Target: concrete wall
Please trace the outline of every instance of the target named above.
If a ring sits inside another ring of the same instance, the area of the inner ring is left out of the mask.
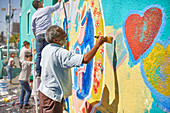
[[[170,31],[169,33],[170,25],[170,1],[168,0],[114,0],[69,0],[66,4],[67,21],[65,17],[62,5],[59,10],[54,12],[52,16],[53,24],[56,24],[60,26],[68,32],[70,46],[70,51],[81,54],[88,52],[93,46],[95,42],[94,36],[105,35],[114,37],[113,44],[105,44],[101,46],[93,60],[88,65],[81,65],[81,67],[72,69],[73,83],[72,96],[66,99],[66,107],[68,112],[73,113],[140,113],[148,112],[153,113],[157,113],[170,112],[170,43]],[[45,6],[52,4],[52,1],[44,0]],[[25,39],[31,39],[34,34],[32,34]],[[25,33],[21,40],[24,40]],[[24,32],[24,27],[20,29]],[[24,11],[28,10],[26,6]],[[25,19],[22,17],[21,22]]]

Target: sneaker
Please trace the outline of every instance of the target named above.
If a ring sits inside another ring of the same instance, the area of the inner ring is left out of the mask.
[[[24,108],[22,107],[24,106],[19,106],[20,109]]]
[[[26,104],[25,106],[24,104],[24,109],[28,109],[32,108],[32,106],[28,104]]]

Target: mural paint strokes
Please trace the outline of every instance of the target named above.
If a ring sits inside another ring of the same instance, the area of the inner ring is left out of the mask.
[[[149,52],[148,56],[141,61],[141,70],[142,76],[144,80],[145,83],[150,90],[153,95],[156,96],[156,101],[158,105],[162,110],[166,112],[170,112],[170,75],[170,43],[170,36],[169,38],[166,42],[166,45],[164,42],[162,45],[158,43],[156,43],[154,47],[150,53]]]
[[[75,53],[80,54],[84,54],[88,52],[94,45],[94,29],[92,17],[91,9],[89,9],[86,14],[83,20],[82,21],[81,25],[80,32],[78,39],[78,40],[74,46],[74,49]],[[79,67],[75,67],[74,70],[74,82],[73,87],[77,92],[77,96],[79,99],[83,99],[88,95],[91,88],[92,73],[93,67],[93,60],[92,60],[87,64],[83,64]]]
[[[70,108],[69,102],[69,98],[66,98],[65,100],[65,104],[66,106],[65,107],[67,112],[71,111],[70,110],[69,106]]]
[[[93,74],[93,84],[92,86],[91,99],[93,99],[88,102],[92,101],[99,101],[100,101],[102,97],[102,94],[104,86],[104,57],[105,56],[104,51],[104,45],[102,45],[99,49],[95,56]],[[99,0],[93,0],[91,1],[89,0],[89,4],[91,5],[93,13],[93,18],[95,25],[95,36],[104,36],[104,20],[102,12],[103,9],[102,8],[101,1]]]
[[[161,6],[157,5],[152,5],[147,7],[142,11],[141,12],[137,11],[131,11],[127,16],[123,24],[123,32],[126,45],[129,52],[130,58],[131,58],[133,63],[136,64],[150,52],[154,46],[157,41],[157,39],[161,36],[161,32],[163,31],[165,23],[165,15],[164,10]]]
[[[73,79],[73,99],[74,97],[73,103],[75,112],[82,112],[85,110],[89,112],[90,112],[93,106],[99,102],[100,102],[102,95],[104,83],[104,56],[104,46],[101,46],[98,51],[94,58],[90,63],[86,65],[82,64],[80,68],[74,68],[73,71],[74,78]],[[74,42],[76,36],[77,41],[73,45],[73,42],[71,45],[74,52],[78,54],[83,54],[89,51],[93,46],[95,42],[94,37],[94,36],[98,36],[103,35],[104,37],[104,30],[103,19],[101,13],[101,9],[99,3],[99,1],[97,0],[96,1],[92,0],[93,1],[86,1],[81,4],[81,1],[79,5],[81,9],[76,10],[80,12],[79,13],[75,11],[78,15],[79,25],[77,32],[73,35],[72,31],[75,31],[73,27],[72,28],[71,32],[70,34],[74,37],[70,40]],[[73,1],[72,2],[78,3],[80,2]],[[72,6],[76,6],[79,4],[76,4]],[[75,15],[77,14],[72,14]]]
[[[55,11],[52,15],[52,22],[54,25],[58,25],[64,29],[66,31],[68,31],[68,35],[69,37],[71,23],[70,22],[70,18],[68,18],[70,15],[69,10],[70,12],[70,6],[69,1],[64,4],[65,8],[65,12],[64,9],[63,5],[62,3],[59,9],[60,10]],[[67,15],[67,20],[66,18]],[[66,17],[65,15],[66,13]],[[70,41],[69,39],[68,41]]]
[[[78,54],[83,54],[87,52],[92,48],[96,41],[93,37],[97,35],[110,36],[114,37],[113,44],[106,43],[100,47],[92,61],[86,65],[80,65],[82,67],[72,68],[72,95],[65,100],[66,110],[70,113],[161,113],[170,112],[170,71],[170,31],[169,33],[170,25],[169,17],[170,19],[170,0],[147,0],[143,1],[139,0],[69,0],[65,0],[65,4],[67,19],[66,21],[63,5],[51,15],[53,24],[57,24],[67,31],[68,29],[68,34],[70,45],[69,50]],[[32,0],[22,0],[21,21],[21,42],[28,39],[29,43],[34,36],[32,31],[27,35],[27,29],[31,29],[27,23],[31,23],[31,18],[35,10],[32,6]],[[51,6],[58,0],[44,0],[44,6]],[[30,21],[26,18],[30,15]],[[150,5],[152,4],[159,4],[157,5]],[[30,12],[28,16],[28,11]]]
[[[111,26],[107,26],[105,27],[107,36],[112,36],[114,39],[116,43],[117,41],[116,47],[117,45],[116,49],[117,47],[116,51],[117,55],[117,64],[116,69],[120,66],[127,57],[127,52],[124,45],[123,37],[122,28],[117,29],[119,30],[113,29],[113,27]],[[113,60],[112,62],[113,59],[113,56],[114,44],[106,44],[106,49],[107,55],[109,59],[109,61],[112,67],[113,64]]]

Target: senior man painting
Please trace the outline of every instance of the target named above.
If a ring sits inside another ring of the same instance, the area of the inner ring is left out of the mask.
[[[106,40],[103,36],[100,36],[95,44],[91,50],[83,55],[73,53],[63,48],[62,46],[66,44],[66,39],[67,35],[64,30],[60,27],[56,25],[53,25],[48,28],[45,34],[45,39],[49,44],[43,48],[42,53],[42,57],[40,65],[41,65],[42,69],[41,78],[41,82],[39,88],[39,94],[40,106],[39,113],[63,113],[63,111],[64,99],[71,95],[72,93],[72,76],[70,72],[70,68],[75,67],[79,67],[82,63],[86,64],[90,62],[95,55],[98,49]]]

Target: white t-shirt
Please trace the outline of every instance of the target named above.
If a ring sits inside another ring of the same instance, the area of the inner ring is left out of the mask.
[[[26,52],[30,52],[30,50],[25,47],[22,47],[21,51],[20,52],[20,62],[26,61],[25,60],[25,54]]]
[[[15,64],[14,58],[10,57],[8,63],[9,67],[10,65],[11,60],[13,65]]]

